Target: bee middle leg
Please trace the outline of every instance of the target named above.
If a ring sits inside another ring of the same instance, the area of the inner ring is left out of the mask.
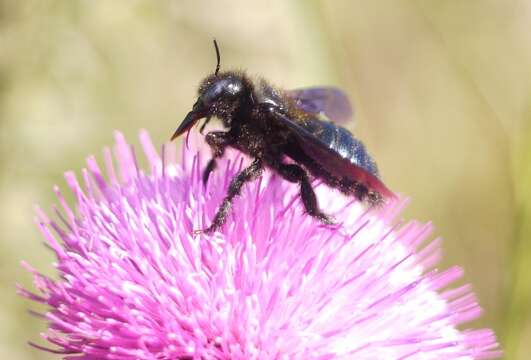
[[[256,158],[250,165],[239,173],[232,179],[226,196],[217,211],[211,225],[201,232],[211,233],[224,224],[231,207],[233,199],[239,194],[244,184],[257,178],[262,173],[263,167],[261,159]]]
[[[330,216],[322,212],[319,208],[316,196],[305,170],[297,164],[285,164],[278,162],[276,162],[270,165],[278,172],[278,174],[289,182],[298,182],[300,185],[300,195],[306,211],[310,215],[318,219],[325,224],[334,224],[333,218]]]
[[[232,143],[232,138],[228,132],[218,131],[213,131],[206,134],[205,139],[207,143],[211,148],[213,157],[209,161],[203,172],[202,180],[205,185],[208,181],[210,174],[216,167],[216,159],[222,157],[224,153],[225,148]]]

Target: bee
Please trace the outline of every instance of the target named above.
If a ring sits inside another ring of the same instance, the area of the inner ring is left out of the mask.
[[[312,179],[318,179],[326,184],[371,206],[379,205],[394,195],[380,179],[377,167],[362,142],[355,138],[347,129],[335,124],[344,122],[352,117],[352,107],[345,93],[335,87],[318,87],[285,91],[271,85],[263,79],[253,81],[242,71],[220,71],[220,55],[218,43],[214,40],[217,62],[215,72],[204,79],[199,87],[197,100],[171,138],[173,140],[189,130],[201,119],[206,119],[200,129],[201,134],[212,117],[220,119],[226,131],[212,131],[205,134],[206,143],[211,147],[212,155],[204,170],[202,180],[206,184],[211,173],[216,167],[216,161],[223,156],[226,148],[231,147],[252,157],[252,162],[231,180],[226,196],[217,210],[210,226],[198,232],[212,233],[225,223],[235,197],[239,195],[243,186],[260,176],[265,167],[272,170],[285,180],[299,184],[301,199],[307,213],[326,224],[333,224],[333,219],[320,209],[312,184]]]

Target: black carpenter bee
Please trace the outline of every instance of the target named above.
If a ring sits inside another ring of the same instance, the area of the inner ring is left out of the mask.
[[[216,159],[223,156],[225,148],[232,147],[248,155],[253,159],[252,163],[232,179],[228,191],[211,224],[204,232],[211,233],[224,224],[233,200],[240,192],[243,185],[257,178],[266,166],[289,182],[299,183],[301,199],[308,214],[327,224],[333,223],[331,217],[321,211],[311,184],[311,178],[318,178],[326,184],[373,206],[394,195],[379,178],[377,167],[362,143],[347,130],[323,118],[340,123],[352,117],[352,109],[347,97],[341,90],[331,87],[320,87],[285,91],[274,87],[263,80],[252,81],[244,72],[228,71],[220,73],[220,55],[218,45],[214,39],[217,61],[216,71],[204,79],[199,88],[197,101],[173,135],[172,140],[189,130],[202,118],[206,119],[200,130],[201,134],[211,117],[219,118],[228,131],[213,131],[206,134],[206,141],[211,148],[213,157],[208,163],[203,174],[203,183],[207,183],[210,173],[216,168]]]

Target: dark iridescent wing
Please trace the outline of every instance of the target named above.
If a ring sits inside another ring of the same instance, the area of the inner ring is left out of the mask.
[[[311,88],[306,88],[290,90],[286,92],[287,96],[293,99],[299,108],[307,112],[314,114],[323,114],[333,122],[343,123],[349,120],[353,117],[353,110],[347,95],[340,89],[333,87],[309,87]]]
[[[281,112],[273,110],[273,114],[278,121],[290,129],[297,139],[302,150],[328,172],[333,175],[346,178],[363,184],[368,188],[376,191],[386,198],[395,197],[394,193],[388,189],[378,176],[376,165],[361,142],[353,137],[348,130],[328,122],[312,119],[301,122],[294,121]]]

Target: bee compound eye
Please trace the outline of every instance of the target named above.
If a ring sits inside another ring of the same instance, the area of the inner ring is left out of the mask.
[[[241,88],[241,84],[233,82],[227,84],[226,89],[227,94],[232,95],[236,95],[240,92]]]

